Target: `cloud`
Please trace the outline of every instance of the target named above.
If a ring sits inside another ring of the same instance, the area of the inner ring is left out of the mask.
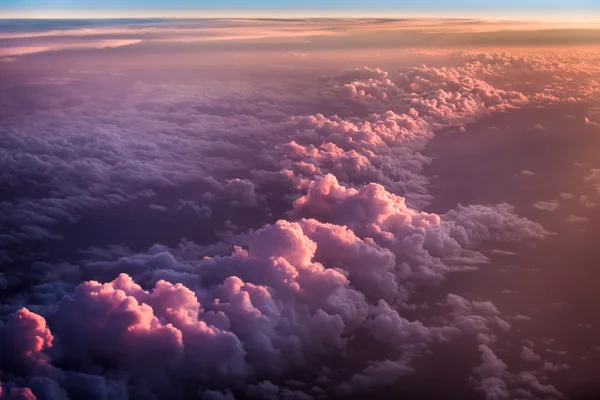
[[[552,372],[556,372],[568,369],[572,368],[569,365],[564,363],[559,365],[550,363],[551,362],[545,362],[542,367],[542,370],[545,371]]]
[[[10,317],[6,324],[0,325],[0,338],[2,338],[2,364],[11,369],[17,371],[27,371],[41,367],[48,363],[49,358],[46,354],[45,351],[53,346],[53,342],[54,338],[47,326],[44,318],[37,314],[30,312],[27,308],[22,308]]]
[[[520,355],[523,360],[529,362],[534,362],[539,361],[541,360],[541,356],[528,347],[524,346],[521,351]]]
[[[600,123],[597,122],[589,119],[587,116],[585,119],[586,124],[596,127],[600,127]]]
[[[2,385],[0,381],[0,398],[8,400],[35,400],[36,396],[32,393],[31,389],[11,386],[6,385],[6,386]]]
[[[550,201],[539,201],[533,204],[533,207],[539,210],[543,211],[552,212],[556,211],[559,207],[560,205],[558,201],[552,200]]]
[[[405,274],[403,265],[395,263],[393,253],[377,245],[373,240],[361,239],[344,226],[310,220],[279,221],[252,234],[247,250],[238,248],[229,256],[202,259],[194,269],[184,266],[166,253],[143,261],[138,268],[128,269],[142,280],[152,267],[157,278],[160,271],[188,271],[188,286],[158,280],[150,290],[145,290],[130,276],[122,273],[108,283],[85,281],[62,300],[48,318],[52,321],[48,330],[42,317],[23,309],[12,318],[16,321],[26,315],[36,323],[29,328],[46,339],[36,342],[35,352],[24,350],[28,357],[46,363],[50,360],[45,351],[57,340],[57,355],[68,364],[87,366],[110,365],[128,374],[133,381],[150,378],[149,382],[137,389],[146,393],[178,395],[208,384],[223,388],[233,388],[248,382],[255,375],[280,372],[302,365],[319,356],[348,347],[348,333],[360,326],[364,327],[373,341],[384,343],[398,353],[399,359],[379,361],[368,366],[338,388],[339,392],[389,383],[396,377],[412,371],[411,360],[422,353],[411,350],[415,345],[427,347],[428,343],[451,340],[462,332],[474,335],[491,333],[494,328],[509,329],[509,325],[497,317],[498,311],[491,303],[471,302],[457,296],[448,296],[448,305],[454,310],[448,326],[431,327],[404,319],[383,300],[374,306],[365,296],[383,293],[392,300],[402,293],[392,281],[397,273]],[[411,256],[412,246],[403,250],[393,245],[399,255],[430,258],[423,249]],[[382,262],[389,275],[364,270],[366,264]],[[180,392],[174,389],[182,379],[192,379]],[[495,237],[474,229],[474,238]],[[93,264],[89,268],[108,271],[109,265]],[[127,269],[124,258],[113,271]],[[347,259],[332,256],[342,250],[348,255]],[[461,233],[469,238],[469,230]]]
[[[508,399],[517,398],[534,399],[541,398],[564,399],[565,397],[553,386],[542,383],[537,375],[528,371],[524,371],[517,373],[511,373],[508,368],[508,365],[498,358],[496,354],[487,346],[483,344],[479,347],[481,354],[482,363],[473,370],[477,380],[479,389],[486,399]],[[539,356],[534,353],[528,347],[523,347],[521,353],[521,357],[526,361],[532,362],[539,361]]]
[[[536,131],[540,132],[542,131],[546,131],[547,129],[546,127],[540,124],[536,124],[529,129],[532,131]]]
[[[592,201],[588,195],[581,195],[579,196],[580,204],[587,208],[595,208],[597,204],[596,202]]]
[[[566,222],[573,223],[584,223],[589,221],[589,218],[579,216],[571,214],[566,218]]]
[[[0,47],[0,57],[7,57],[3,60],[10,59],[15,56],[19,56],[52,51],[74,50],[95,49],[99,49],[114,48],[136,44],[141,42],[141,40],[131,39],[117,39],[113,40],[99,40],[80,43],[64,42],[51,42],[46,44],[22,46],[20,47]]]
[[[348,69],[316,79],[298,75],[288,86],[273,88],[272,83],[251,85],[230,76],[220,84],[130,82],[121,75],[83,74],[75,80],[56,79],[36,80],[15,89],[21,91],[0,140],[4,163],[0,181],[8,190],[0,205],[4,227],[0,242],[7,259],[20,255],[7,249],[31,247],[35,259],[46,250],[59,258],[68,246],[78,247],[77,257],[37,262],[3,275],[0,284],[7,289],[6,316],[0,326],[3,350],[0,368],[10,376],[5,392],[59,398],[239,398],[312,398],[367,392],[424,373],[438,350],[465,344],[477,357],[476,365],[468,365],[474,387],[489,399],[561,397],[559,392],[532,371],[514,372],[509,357],[502,361],[495,352],[498,339],[513,329],[494,302],[439,287],[452,273],[483,268],[498,254],[516,254],[512,246],[541,241],[549,234],[539,223],[517,215],[516,208],[507,203],[453,205],[437,212],[425,211],[432,201],[425,169],[433,160],[423,153],[432,139],[446,128],[459,129],[478,120],[526,106],[538,107],[593,92],[594,85],[586,80],[578,92],[564,78],[567,73],[587,75],[591,66],[570,64],[566,58],[460,53],[449,56],[447,65],[409,67],[390,72],[377,68]],[[111,216],[115,231],[140,224],[122,243],[101,230],[103,219]],[[137,240],[148,231],[160,234],[171,226],[186,227],[164,241]],[[96,237],[79,238],[82,226],[119,243],[104,248]],[[518,84],[525,77],[539,78],[535,90]],[[530,346],[521,348],[521,358],[538,361]],[[540,363],[541,372],[556,372],[562,365]],[[555,211],[558,201],[536,203],[542,210]],[[298,38],[312,31],[300,29],[285,35]],[[63,35],[94,36],[77,30]],[[299,371],[301,382],[288,379]],[[594,185],[593,170],[585,182]]]

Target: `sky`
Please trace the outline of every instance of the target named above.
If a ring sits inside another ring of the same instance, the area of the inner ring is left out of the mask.
[[[511,0],[496,2],[473,0],[450,1],[446,0],[383,0],[376,3],[356,0],[345,1],[339,0],[309,1],[239,0],[211,1],[201,0],[130,0],[124,1],[110,0],[106,1],[98,0],[79,1],[71,0],[5,0],[0,3],[0,15],[9,18],[25,17],[30,18],[123,17],[298,17],[389,17],[416,16],[449,17],[512,18],[522,18],[538,20],[557,19],[585,20],[596,19],[600,9],[600,3],[594,0],[577,0],[573,1],[553,0],[531,0],[525,1]]]
[[[124,18],[120,19],[0,20],[0,400],[357,400],[368,399],[555,400],[599,398],[600,322],[598,313],[600,270],[600,26],[465,19],[345,19]],[[89,15],[136,16],[141,3],[87,3]],[[55,16],[75,16],[75,3],[29,3],[32,16],[52,7]],[[303,6],[339,11],[353,8],[328,2]],[[256,15],[266,16],[278,8],[253,2]],[[462,17],[481,6],[465,2],[455,13]],[[168,16],[165,3],[155,2],[152,15]],[[169,2],[171,13],[195,15]],[[515,3],[504,2],[503,9],[526,10]],[[531,14],[543,7],[529,2]]]

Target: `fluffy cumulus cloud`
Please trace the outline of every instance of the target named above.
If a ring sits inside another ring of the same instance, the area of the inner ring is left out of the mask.
[[[125,377],[128,390],[137,396],[184,397],[203,389],[202,397],[227,396],[218,390],[238,390],[262,377],[277,378],[297,368],[315,368],[322,357],[338,357],[358,345],[357,328],[365,332],[360,339],[388,349],[337,386],[333,393],[342,394],[393,382],[397,377],[412,373],[414,357],[422,357],[430,343],[445,343],[462,335],[490,335],[496,329],[505,330],[511,327],[498,317],[498,310],[490,303],[472,303],[459,296],[448,296],[447,307],[453,310],[448,324],[428,326],[419,321],[403,318],[390,304],[407,301],[417,284],[438,282],[457,264],[486,260],[469,247],[481,240],[520,240],[543,237],[541,226],[519,218],[506,208],[461,209],[443,217],[409,209],[402,198],[387,192],[380,186],[367,186],[362,192],[342,187],[329,175],[328,193],[337,193],[337,203],[325,197],[311,197],[319,181],[296,204],[294,212],[313,214],[321,219],[281,220],[252,234],[247,249],[236,247],[231,255],[202,258],[195,266],[181,264],[166,253],[137,261],[139,266],[104,284],[92,280],[80,284],[52,309],[46,311],[51,331],[43,317],[22,308],[3,327],[4,342],[11,350],[4,364],[15,371],[26,368],[26,376],[64,375],[65,371],[56,371],[55,363],[79,371],[112,371]],[[187,285],[159,280],[147,291],[134,281],[136,275],[143,281],[150,267],[158,277],[161,269],[177,278],[176,272],[188,273]],[[119,268],[97,264],[90,267],[115,272],[129,263],[121,259]],[[275,388],[272,392],[286,398],[289,388]],[[70,395],[80,388],[64,388]],[[255,390],[268,390],[265,383]]]
[[[535,374],[528,371],[524,371],[517,373],[510,372],[507,364],[500,359],[489,346],[482,344],[479,347],[481,355],[481,364],[473,369],[472,379],[476,382],[478,389],[487,400],[514,399],[514,398],[529,399],[538,399],[542,398],[551,399],[563,399],[566,397],[553,386],[545,382],[546,376],[540,373]],[[533,352],[529,347],[522,347],[521,356],[526,362],[539,362],[542,358]],[[551,364],[546,362],[544,366]]]
[[[56,371],[55,362],[78,371],[111,370],[127,377],[127,384],[136,395],[185,397],[204,388],[242,390],[245,384],[262,377],[277,377],[295,368],[315,366],[321,357],[336,356],[358,345],[357,328],[365,331],[364,341],[378,343],[390,349],[399,358],[375,360],[336,389],[338,393],[392,382],[394,378],[412,372],[411,361],[422,354],[429,343],[450,341],[461,334],[491,334],[495,326],[506,330],[510,326],[497,317],[498,311],[490,304],[470,302],[458,296],[448,297],[448,306],[454,310],[449,325],[430,326],[403,318],[384,300],[374,301],[383,294],[392,303],[406,299],[412,280],[431,277],[427,263],[443,272],[443,261],[422,247],[427,230],[403,221],[403,233],[384,234],[395,238],[387,249],[368,237],[362,239],[345,226],[321,222],[314,219],[302,219],[297,222],[279,221],[252,234],[247,250],[237,247],[230,256],[202,259],[190,272],[199,278],[194,286],[158,280],[150,290],[144,290],[130,275],[122,273],[108,283],[89,281],[80,284],[47,313],[51,331],[43,317],[25,309],[14,314],[2,328],[3,344],[8,349],[2,366],[34,376],[61,375],[66,371]],[[157,267],[184,269],[163,256],[163,262]],[[472,238],[466,231],[456,228],[464,240]]]
[[[53,341],[53,336],[47,326],[44,318],[32,312],[25,308],[22,309],[11,315],[7,322],[1,326],[0,334],[2,339],[2,357],[4,365],[8,365],[17,370],[32,370],[47,364],[48,356],[43,352],[52,347]]]
[[[11,267],[0,274],[0,288],[7,291],[0,329],[0,399],[321,399],[368,393],[423,372],[437,351],[465,345],[476,357],[468,372],[469,387],[487,399],[564,398],[541,372],[519,371],[497,356],[499,337],[514,329],[503,312],[490,301],[447,290],[430,298],[424,295],[456,273],[488,267],[490,247],[543,241],[549,233],[538,223],[519,215],[511,204],[458,204],[438,213],[425,210],[433,200],[424,168],[433,161],[422,153],[437,133],[462,127],[492,115],[522,107],[540,107],[559,102],[574,103],[598,88],[589,75],[592,65],[574,65],[567,56],[528,56],[461,53],[449,55],[446,65],[411,67],[392,72],[366,67],[299,81],[298,87],[277,88],[239,83],[214,87],[209,82],[184,84],[126,83],[110,74],[91,82],[70,81],[62,85],[26,85],[15,103],[2,99],[14,111],[0,130],[1,184],[7,190],[0,203],[0,261]],[[133,242],[110,247],[79,237],[86,222],[101,236],[110,212],[116,225],[123,218],[123,241],[143,236],[162,243]],[[556,372],[569,366],[547,362],[530,346],[520,348],[520,359],[544,372]],[[86,248],[61,260],[65,238]],[[533,206],[541,211],[557,211],[558,201],[540,201]],[[185,231],[182,237],[160,236],[175,225]],[[598,172],[593,169],[584,181],[597,190]],[[536,85],[521,85],[526,78],[544,80]],[[197,233],[199,225],[202,235],[183,241],[184,234]],[[96,98],[85,94],[93,86]],[[586,220],[572,215],[571,223]]]

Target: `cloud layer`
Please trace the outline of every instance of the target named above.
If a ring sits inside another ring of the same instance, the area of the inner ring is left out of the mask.
[[[548,361],[532,345],[520,346],[516,356],[525,366],[500,359],[502,339],[524,317],[512,319],[490,301],[450,290],[442,284],[452,275],[489,267],[491,250],[513,245],[533,245],[545,241],[551,232],[507,203],[457,205],[442,212],[426,211],[433,198],[428,190],[431,178],[423,170],[434,161],[423,154],[429,142],[442,132],[460,135],[470,123],[521,108],[547,107],[589,101],[597,95],[595,55],[552,54],[534,55],[459,52],[426,55],[438,60],[435,66],[413,66],[389,72],[379,68],[352,68],[315,78],[300,74],[291,81],[253,83],[230,77],[222,82],[194,81],[164,83],[134,78],[128,71],[70,72],[65,76],[19,82],[2,88],[3,123],[0,138],[2,200],[0,246],[3,317],[0,323],[0,399],[188,399],[320,399],[367,395],[428,371],[440,353],[465,348],[476,362],[468,367],[465,391],[490,399],[531,398],[565,398],[547,379],[547,374],[569,369],[569,364]],[[107,28],[103,31],[71,30],[31,33],[5,33],[5,39],[127,34],[129,30]],[[561,200],[541,200],[532,205],[539,211],[558,212],[568,197]],[[598,170],[592,169],[583,182],[597,189]],[[520,179],[534,180],[538,175],[525,169]],[[526,131],[543,136],[545,128]]]

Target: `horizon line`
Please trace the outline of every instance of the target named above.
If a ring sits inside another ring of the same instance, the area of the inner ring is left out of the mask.
[[[516,22],[580,23],[584,24],[593,23],[600,23],[600,11],[594,11],[586,13],[579,10],[572,12],[561,10],[551,10],[530,12],[526,11],[505,11],[499,12],[476,10],[439,11],[421,10],[404,11],[396,10],[389,12],[382,11],[374,12],[367,12],[358,10],[342,12],[335,10],[287,10],[283,11],[253,10],[184,10],[180,9],[170,10],[155,9],[146,11],[136,10],[91,10],[12,10],[12,12],[0,12],[0,20],[66,20],[87,19],[92,20],[115,19],[186,19],[190,20],[199,19],[228,19],[251,20],[270,19],[281,20],[304,19],[320,20],[343,19],[365,20],[374,19],[392,21],[406,19],[450,20],[470,20]]]
[[[173,15],[133,15],[129,16],[125,15],[107,15],[103,16],[93,15],[42,15],[0,16],[0,21],[23,20],[279,20],[283,21],[300,20],[383,20],[390,21],[413,20],[469,21],[494,22],[522,22],[558,24],[563,23],[590,24],[600,24],[600,14],[592,16],[589,15],[585,18],[531,18],[531,16],[524,16],[520,18],[512,16],[446,16],[428,15],[382,16],[377,15],[367,16],[350,16],[346,15],[332,16],[325,16],[303,15],[291,16],[217,15],[195,16]]]

